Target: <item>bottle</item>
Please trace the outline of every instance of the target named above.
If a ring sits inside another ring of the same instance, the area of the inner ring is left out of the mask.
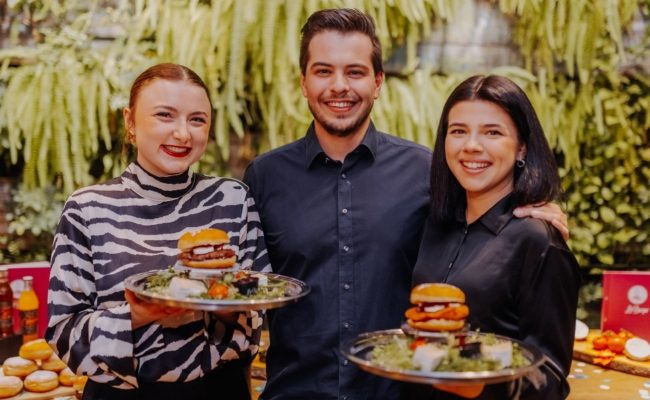
[[[24,288],[20,295],[17,307],[20,315],[21,327],[23,338],[23,343],[25,343],[38,338],[38,309],[39,305],[38,298],[33,287],[33,276],[23,276]]]
[[[0,267],[0,338],[10,336],[13,334],[13,293],[8,278],[8,267]]]

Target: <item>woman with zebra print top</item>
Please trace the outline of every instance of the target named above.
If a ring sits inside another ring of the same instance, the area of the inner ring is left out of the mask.
[[[176,262],[178,238],[186,231],[212,227],[228,231],[240,268],[261,270],[268,265],[268,259],[258,214],[246,186],[237,180],[203,176],[188,169],[204,152],[210,131],[212,108],[205,83],[192,71],[177,64],[160,64],[150,68],[138,77],[132,86],[129,106],[124,112],[129,141],[137,146],[137,158],[120,177],[76,191],[67,201],[54,240],[48,305],[50,314],[46,338],[66,363],[78,374],[84,374],[90,377],[83,399],[169,399],[181,396],[193,399],[215,399],[227,393],[229,399],[249,398],[245,369],[257,351],[262,321],[261,315],[255,312],[219,314],[177,309],[142,302],[124,288],[123,280],[133,274],[166,268]]]

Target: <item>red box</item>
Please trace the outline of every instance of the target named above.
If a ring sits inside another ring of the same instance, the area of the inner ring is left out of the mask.
[[[626,271],[622,272],[603,272],[603,291],[601,315],[601,330],[612,330],[617,331],[622,328],[627,330],[640,337],[650,341],[650,272]]]
[[[14,298],[17,302],[17,289],[22,289],[21,279],[25,276],[33,276],[33,285],[39,301],[39,311],[38,316],[39,320],[38,327],[39,337],[43,337],[48,321],[48,316],[47,297],[49,284],[50,266],[49,262],[44,261],[42,262],[34,262],[3,265],[8,267],[9,280],[14,290]],[[15,308],[14,303],[14,330],[19,332],[19,325],[18,312]]]

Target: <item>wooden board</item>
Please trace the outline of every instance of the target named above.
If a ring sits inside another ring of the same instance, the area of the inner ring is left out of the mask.
[[[4,399],[7,400],[44,400],[51,399],[56,397],[75,396],[76,390],[72,387],[60,386],[55,389],[47,392],[41,393],[30,392],[25,390],[15,396]]]
[[[574,342],[573,354],[573,358],[582,361],[592,364],[600,365],[604,368],[608,368],[627,373],[646,377],[650,377],[650,361],[638,361],[632,360],[623,355],[618,355],[614,357],[610,363],[606,365],[602,365],[597,359],[602,357],[602,352],[593,349],[591,341],[599,334],[596,332],[590,332],[587,340],[577,341]]]

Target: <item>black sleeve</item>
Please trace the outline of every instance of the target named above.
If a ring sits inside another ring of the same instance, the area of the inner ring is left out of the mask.
[[[550,360],[541,370],[546,375],[547,385],[543,391],[554,398],[564,398],[568,392],[566,380],[571,364],[573,343],[580,276],[577,262],[571,252],[566,248],[550,245],[541,255],[536,265],[523,271],[518,305],[520,318],[519,330],[523,341],[541,350]],[[555,390],[554,394],[546,391]]]

